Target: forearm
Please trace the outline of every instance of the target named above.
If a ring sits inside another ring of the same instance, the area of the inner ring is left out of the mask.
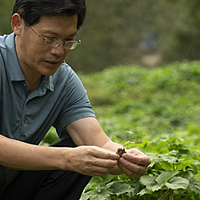
[[[1,135],[0,136],[0,165],[9,168],[13,169],[26,170],[51,170],[58,169],[62,168],[62,163],[64,151],[67,151],[62,148],[49,147],[45,147],[34,145],[29,144],[22,142],[10,139],[7,138]]]

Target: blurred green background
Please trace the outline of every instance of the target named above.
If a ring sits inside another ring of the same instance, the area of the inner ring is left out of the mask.
[[[87,0],[87,16],[84,24],[79,33],[82,40],[82,44],[76,50],[71,52],[66,61],[73,67],[76,72],[89,73],[113,66],[128,64],[141,65],[139,66],[153,67],[162,66],[173,61],[194,60],[199,60],[200,55],[199,51],[200,43],[200,30],[199,26],[200,22],[200,0],[158,0],[147,0],[143,1],[139,0],[111,0],[91,1]],[[11,33],[10,20],[14,0],[0,0],[0,34]]]

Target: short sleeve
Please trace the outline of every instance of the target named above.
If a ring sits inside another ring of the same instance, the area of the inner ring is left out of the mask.
[[[62,90],[63,96],[63,101],[64,103],[61,111],[54,124],[55,127],[60,138],[65,138],[69,136],[66,130],[66,126],[72,122],[82,118],[89,117],[95,117],[95,114],[90,103],[89,99],[87,95],[87,92],[84,87],[81,81],[77,75],[73,70],[69,70],[71,71],[68,71],[67,80],[64,79],[65,86],[63,88],[63,92]]]

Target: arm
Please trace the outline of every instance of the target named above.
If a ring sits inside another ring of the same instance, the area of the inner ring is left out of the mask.
[[[60,168],[61,164],[62,153],[63,149],[55,148],[44,147],[35,145],[28,144],[23,142],[11,139],[8,138],[1,135],[0,136],[0,147],[1,145],[0,152],[0,165],[8,168],[22,170],[41,170],[56,169]]]
[[[84,145],[102,147],[100,148],[106,149],[113,152],[115,155],[118,148],[122,147],[122,145],[112,142],[104,132],[96,119],[91,117],[80,119],[78,120],[73,122],[66,127],[67,130],[70,135],[77,146]],[[117,165],[108,173],[115,174],[120,174],[124,173],[130,176],[136,176],[134,177],[140,176],[146,172],[147,168],[150,163],[150,159],[143,153],[137,149],[131,149],[129,150],[120,159],[118,156],[118,160]]]
[[[58,170],[56,169],[75,171],[86,175],[99,176],[107,174],[115,166],[117,162],[118,156],[113,153],[100,148],[94,147],[89,147],[82,146],[75,148],[45,147],[34,145],[29,144],[19,141],[10,139],[0,135],[0,165],[11,169],[24,170]],[[84,165],[84,161],[86,164]]]

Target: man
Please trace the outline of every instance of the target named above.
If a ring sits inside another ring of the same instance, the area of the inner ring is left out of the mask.
[[[81,43],[77,31],[83,23],[86,9],[84,0],[16,0],[11,21],[13,33],[9,35],[0,37],[0,159],[0,190],[1,200],[27,200],[31,199],[38,200],[47,200],[79,199],[83,189],[92,176],[103,176],[107,174],[120,174],[124,173],[130,176],[140,176],[147,171],[150,160],[146,155],[136,149],[130,149],[121,158],[115,152],[121,145],[113,142],[107,137],[99,124],[91,107],[84,87],[74,72],[64,61],[69,52]],[[55,127],[59,136],[62,140],[50,147],[37,146],[51,126]]]

